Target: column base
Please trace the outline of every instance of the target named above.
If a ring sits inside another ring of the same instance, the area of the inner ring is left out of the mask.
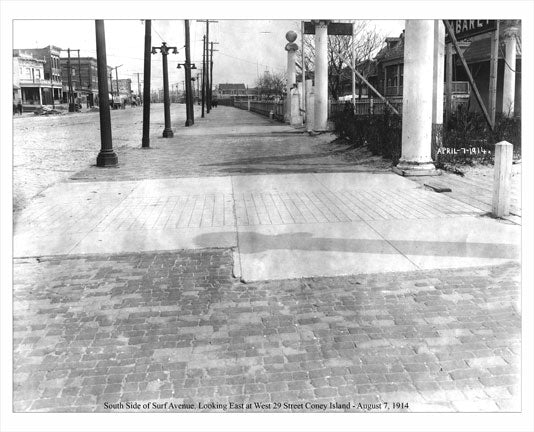
[[[189,119],[190,120],[186,120],[185,125],[186,127],[191,126],[194,124],[194,121]]]
[[[100,152],[97,157],[97,164],[96,162],[97,167],[113,167],[117,165],[118,163],[118,158],[116,153],[112,150],[107,150],[109,151],[100,151]]]
[[[404,176],[436,176],[442,174],[441,170],[435,168],[434,164],[431,162],[420,163],[414,162],[407,162],[401,160],[396,166],[392,168],[392,171],[399,175]]]
[[[290,125],[293,126],[302,126],[303,122],[303,120],[302,116],[292,116],[290,121]]]
[[[164,129],[162,137],[163,136],[165,138],[172,138],[174,135],[173,130],[169,128],[165,128],[167,129]]]

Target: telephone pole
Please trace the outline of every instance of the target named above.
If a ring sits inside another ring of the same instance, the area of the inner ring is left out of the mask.
[[[74,104],[74,95],[73,90],[72,75],[71,58],[70,53],[76,51],[78,52],[78,60],[79,58],[79,49],[73,49],[67,48],[69,49],[63,49],[59,51],[65,51],[68,53],[67,64],[68,74],[67,72],[68,84],[68,108],[69,112],[73,112],[76,110]],[[78,74],[80,75],[81,71],[80,64],[79,62],[79,70]],[[81,86],[81,76],[80,78],[80,88]]]
[[[202,96],[201,94],[202,102],[201,117],[204,118],[205,104],[205,95],[206,81],[205,77],[206,73],[206,36],[204,36],[203,39],[203,58],[202,79]]]
[[[205,59],[203,68],[204,70],[203,75],[205,83],[203,87],[204,91],[204,98],[206,103],[203,102],[203,106],[206,105],[206,110],[208,114],[210,111],[209,95],[211,87],[209,72],[209,23],[216,23],[219,21],[213,20],[197,20],[197,22],[206,22],[206,33],[204,43],[204,49],[203,56]],[[204,117],[204,115],[201,116]]]
[[[138,87],[138,95],[140,102],[141,103],[142,103],[141,94],[141,88],[139,76],[143,73],[139,73],[137,72],[133,74],[136,75],[137,75]]]
[[[211,47],[210,62],[210,76],[209,83],[210,81],[210,86],[208,94],[208,104],[210,110],[212,107],[212,97],[213,77],[213,52],[219,50],[214,50],[213,46],[214,44],[218,44],[218,42],[210,42]]]
[[[191,90],[191,72],[190,45],[190,33],[189,20],[185,20],[185,54],[186,58],[184,67],[185,69],[185,75],[186,97],[186,121],[185,126],[190,126],[194,124],[194,115],[193,96]]]

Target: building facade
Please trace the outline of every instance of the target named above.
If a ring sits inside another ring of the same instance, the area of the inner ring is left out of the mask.
[[[70,57],[61,57],[61,72],[63,91],[63,102],[67,104],[69,97],[69,83],[72,88],[72,96],[75,102],[90,107],[98,104],[98,81],[97,60],[92,57],[80,57],[71,55]],[[108,67],[108,75],[112,73],[112,68]],[[70,75],[70,84],[69,81],[69,73]]]
[[[50,96],[52,83],[44,78],[44,70],[45,60],[42,58],[35,58],[32,53],[26,52],[23,50],[14,50],[13,55],[13,88],[18,87],[14,93],[14,97],[21,101],[23,105],[30,105],[36,107],[46,104],[47,100],[46,95]]]
[[[14,50],[14,72],[15,70],[15,61],[19,70],[19,74],[23,81],[22,88],[27,90],[21,91],[21,98],[23,104],[36,105],[52,105],[61,101],[62,97],[61,69],[60,58],[61,48],[51,45],[43,48],[23,49]],[[36,66],[36,62],[42,63],[42,68]],[[29,82],[31,77],[31,85]]]

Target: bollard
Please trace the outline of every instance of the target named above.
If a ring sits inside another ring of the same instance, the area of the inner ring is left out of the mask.
[[[247,101],[247,110],[250,111],[251,107],[251,102],[249,98]]]
[[[512,159],[513,153],[513,145],[505,141],[495,144],[494,165],[494,180],[493,191],[492,214],[496,217],[502,218],[501,217],[509,215],[511,184]]]

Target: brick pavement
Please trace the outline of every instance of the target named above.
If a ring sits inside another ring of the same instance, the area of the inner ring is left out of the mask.
[[[383,402],[409,403],[402,411],[516,411],[520,409],[519,381],[520,327],[518,267],[515,263],[496,267],[306,279],[243,284],[231,278],[232,252],[228,249],[109,255],[58,256],[14,261],[14,411],[80,412],[109,411],[103,403],[123,403],[122,410],[129,411],[125,402],[158,402],[163,411],[245,411],[239,404],[261,402],[271,408],[252,408],[247,411],[320,411],[324,403],[327,411],[346,411],[346,407],[332,408],[329,402],[352,403],[350,411],[373,410],[387,410]],[[193,409],[168,405],[193,404]],[[316,404],[313,409],[306,409],[305,402]]]

